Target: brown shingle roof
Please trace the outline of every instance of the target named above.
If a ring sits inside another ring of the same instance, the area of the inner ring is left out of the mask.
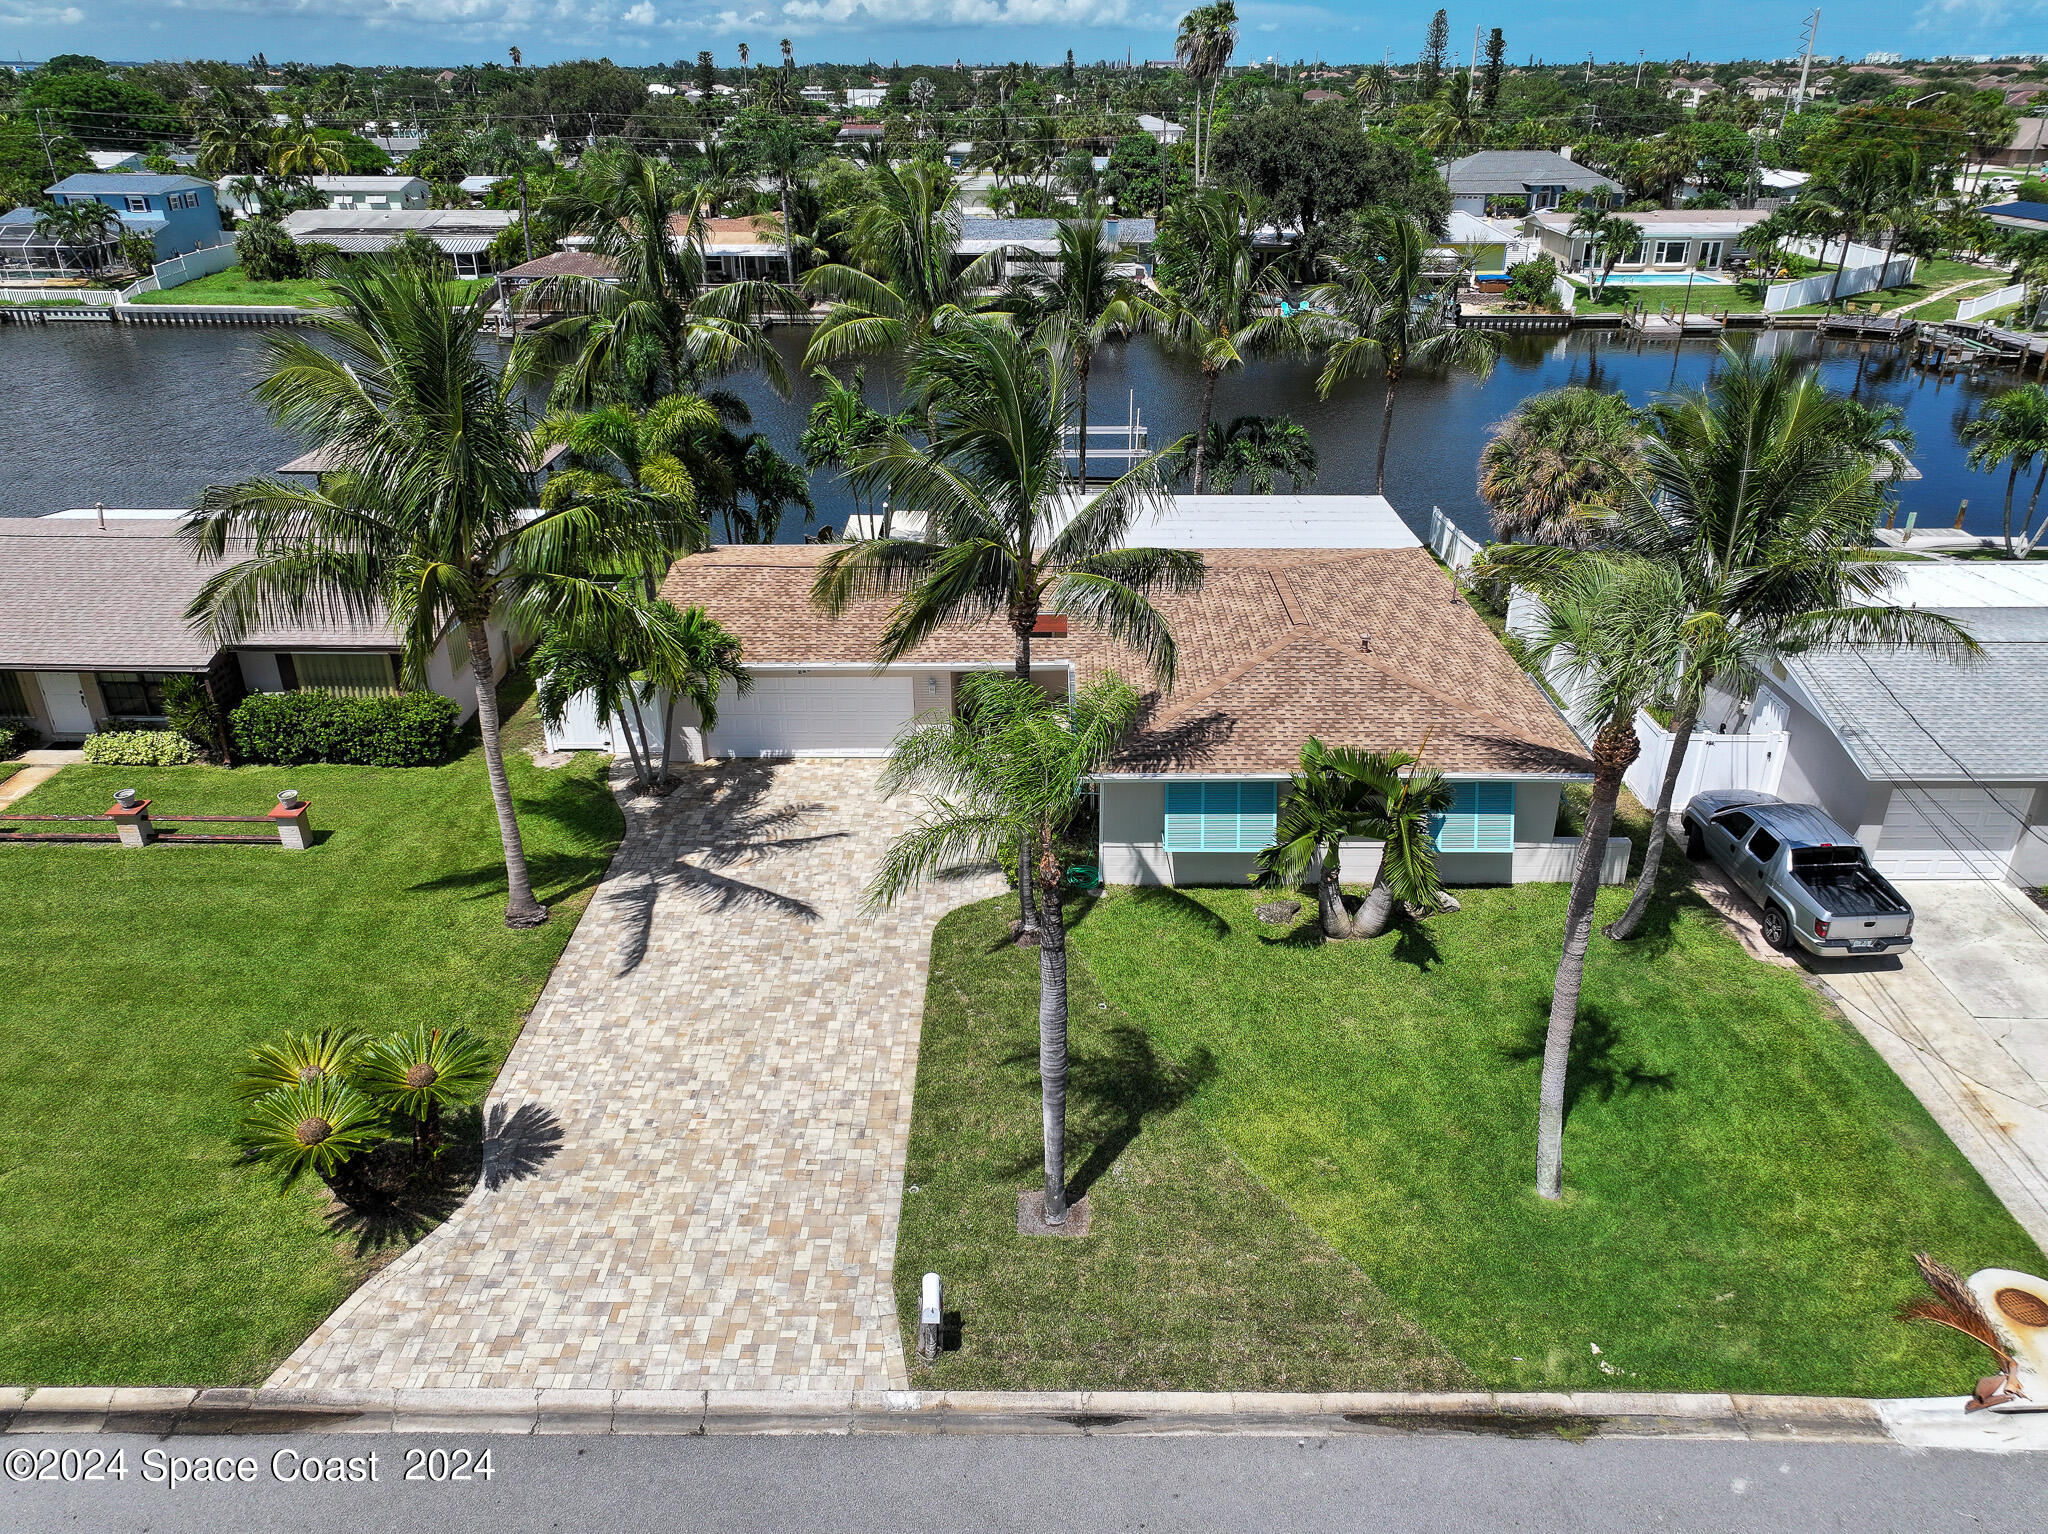
[[[0,528],[0,669],[200,670],[219,648],[188,625],[184,610],[217,567],[201,567],[175,535],[176,520],[110,519],[103,531],[88,519],[7,519]],[[316,623],[259,630],[240,643],[245,647],[398,648],[398,639],[386,624]]]
[[[554,276],[568,276],[615,280],[621,275],[617,263],[609,259],[587,251],[573,249],[556,251],[506,269],[498,274],[500,280],[528,281]]]
[[[1590,770],[1583,749],[1545,695],[1514,662],[1426,552],[1420,549],[1280,550],[1208,550],[1209,573],[1201,592],[1157,602],[1177,640],[1179,674],[1170,693],[1151,696],[1115,770],[1128,773],[1276,774],[1291,771],[1307,735],[1335,744],[1416,750],[1427,736],[1431,764],[1454,773],[1579,774]],[[821,616],[808,597],[823,546],[775,546],[719,548],[674,564],[663,594],[681,606],[701,606],[743,638],[747,664],[761,667],[869,662],[893,603],[883,599],[861,602],[836,621]],[[903,663],[910,666],[983,667],[1009,663],[1015,642],[1001,619],[944,627]],[[1137,657],[1075,623],[1069,636],[1034,639],[1034,660],[1072,662],[1083,681],[1112,668],[1142,687],[1146,671]]]

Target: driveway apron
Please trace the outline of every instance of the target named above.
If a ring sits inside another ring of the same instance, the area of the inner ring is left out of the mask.
[[[880,915],[861,910],[861,895],[891,838],[915,821],[916,803],[880,797],[876,760],[807,759],[700,767],[667,799],[629,802],[627,835],[518,1041],[487,1105],[484,1182],[455,1215],[360,1289],[281,1366],[269,1384],[293,1388],[879,1389],[906,1383],[892,1283],[896,1233],[931,930],[946,909],[999,892],[993,872],[925,885]]]

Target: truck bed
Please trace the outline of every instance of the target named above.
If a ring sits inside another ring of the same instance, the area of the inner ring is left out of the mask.
[[[1864,862],[1859,848],[1805,850],[1793,854],[1792,874],[1813,895],[1818,905],[1836,919],[1902,916],[1910,914],[1910,907]]]

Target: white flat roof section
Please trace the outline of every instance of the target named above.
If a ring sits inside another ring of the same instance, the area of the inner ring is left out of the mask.
[[[1926,609],[1987,607],[2048,608],[2048,563],[1974,559],[1973,561],[1901,562],[1890,566],[1897,574],[1883,594],[1870,601]]]
[[[1125,541],[1132,546],[1189,549],[1393,549],[1422,547],[1422,543],[1384,496],[1372,495],[1231,495],[1175,495],[1164,508],[1135,519]]]

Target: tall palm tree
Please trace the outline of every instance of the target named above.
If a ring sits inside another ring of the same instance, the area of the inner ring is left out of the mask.
[[[1479,459],[1479,493],[1489,506],[1495,538],[1503,542],[1585,547],[1604,539],[1630,485],[1641,474],[1640,425],[1625,395],[1584,387],[1564,387],[1528,396],[1494,430]]]
[[[960,235],[959,191],[950,170],[927,160],[899,166],[879,165],[870,176],[874,195],[855,208],[848,231],[856,264],[828,263],[803,274],[804,292],[833,300],[832,308],[814,336],[803,361],[806,369],[862,355],[911,349],[949,317],[986,307],[981,291],[992,284],[999,269],[1000,253],[990,251],[955,269]]]
[[[1085,809],[1089,778],[1106,762],[1139,710],[1137,692],[1112,673],[1096,678],[1069,700],[1055,700],[1027,680],[994,672],[967,677],[959,715],[928,717],[899,741],[882,776],[881,791],[922,790],[934,807],[886,853],[867,894],[871,908],[886,907],[923,879],[966,862],[992,860],[1005,845],[1022,845],[1019,881],[1039,887],[1039,1070],[1041,1089],[1043,1162],[1042,1219],[1055,1230],[1069,1217],[1065,1153],[1068,1052],[1067,962],[1061,837]]]
[[[1422,768],[1410,753],[1327,746],[1312,736],[1300,750],[1299,766],[1281,803],[1273,843],[1255,855],[1255,883],[1296,887],[1313,871],[1317,874],[1319,926],[1326,940],[1379,937],[1391,923],[1397,901],[1434,910],[1442,894],[1431,821],[1451,806],[1452,790],[1439,773]],[[1346,839],[1374,839],[1383,843],[1379,866],[1356,920],[1349,914],[1340,889],[1340,847]]]
[[[292,122],[274,126],[267,135],[267,159],[270,172],[281,179],[295,181],[318,175],[339,175],[347,170],[346,156],[340,144],[330,139],[322,139],[307,119],[299,118]]]
[[[847,475],[862,454],[896,432],[907,432],[915,424],[909,415],[890,416],[874,408],[865,398],[865,370],[855,367],[851,383],[843,383],[830,369],[821,367],[811,373],[821,392],[809,413],[798,447],[809,469],[829,468]],[[890,517],[886,512],[880,534],[885,539],[891,536]],[[865,503],[856,492],[855,509]]]
[[[1308,429],[1286,416],[1243,415],[1224,423],[1212,422],[1203,445],[1206,481],[1228,493],[1243,484],[1252,495],[1273,495],[1279,477],[1286,476],[1292,493],[1300,493],[1314,482],[1320,461]],[[1179,450],[1172,461],[1171,472],[1176,482],[1192,474],[1192,445]]]
[[[2003,502],[2003,539],[2007,555],[2014,558],[2023,551],[2014,543],[2013,510],[2018,474],[2033,467],[2037,457],[2048,467],[2048,392],[2039,383],[2017,386],[1987,401],[1975,416],[1963,423],[1958,433],[1969,446],[1966,457],[1971,468],[1989,472],[2008,467]],[[2031,547],[2028,535],[2034,508],[2030,501],[2027,518],[2021,529],[2021,537]]]
[[[1424,146],[1443,157],[1450,158],[1477,150],[1484,137],[1485,124],[1479,115],[1471,92],[1469,72],[1461,70],[1451,77],[1449,86],[1430,103],[1427,117],[1421,126],[1419,137]]]
[[[1100,217],[1062,221],[1058,227],[1058,248],[1049,270],[1032,270],[1011,280],[1009,296],[1028,328],[1058,340],[1064,348],[1075,376],[1078,407],[1076,438],[1079,482],[1087,483],[1089,375],[1097,348],[1112,336],[1128,333],[1137,323],[1138,314],[1131,302],[1131,286],[1117,274],[1119,246],[1109,238]]]
[[[515,377],[553,376],[555,401],[579,408],[614,400],[645,404],[744,366],[759,370],[780,393],[788,391],[787,371],[760,326],[763,316],[801,308],[793,293],[778,284],[747,280],[712,285],[707,282],[699,195],[660,163],[623,148],[594,156],[571,189],[548,200],[547,217],[590,238],[592,252],[617,265],[617,284],[590,277],[552,276],[534,285],[534,300],[561,315],[520,340],[510,370]]]
[[[1589,203],[1578,211],[1569,229],[1569,236],[1587,240],[1590,248],[1600,251],[1600,276],[1595,298],[1604,298],[1606,285],[1614,267],[1640,244],[1643,237],[1641,225],[1620,214]]]
[[[1537,633],[1528,642],[1531,659],[1562,681],[1577,710],[1594,728],[1592,793],[1567,905],[1565,930],[1550,1008],[1539,1090],[1537,1192],[1547,1200],[1561,1198],[1566,1085],[1585,964],[1605,854],[1623,777],[1640,750],[1633,719],[1638,708],[1658,695],[1677,659],[1676,640],[1682,620],[1683,594],[1675,572],[1649,561],[1590,554],[1574,561],[1548,589]],[[1482,578],[1501,578],[1505,573],[1484,560],[1477,569]]]
[[[1724,355],[1712,386],[1659,399],[1646,410],[1640,471],[1621,482],[1617,512],[1604,526],[1608,544],[1670,572],[1680,583],[1684,612],[1677,655],[1660,697],[1672,706],[1672,740],[1646,849],[1645,864],[1626,912],[1605,930],[1615,940],[1633,936],[1648,909],[1666,845],[1673,797],[1707,688],[1722,678],[1766,673],[1788,652],[1843,643],[1912,646],[1961,655],[1975,649],[1966,632],[1948,618],[1879,601],[1896,572],[1890,566],[1851,557],[1867,540],[1881,497],[1873,475],[1881,418],[1826,390],[1815,372],[1788,357],[1770,360]],[[1496,548],[1488,564],[1544,595],[1555,573],[1591,557],[1558,550]]]
[[[1284,288],[1278,259],[1260,263],[1253,245],[1253,213],[1247,198],[1235,191],[1219,189],[1196,193],[1173,208],[1171,222],[1183,257],[1161,276],[1156,297],[1131,299],[1132,309],[1142,327],[1160,336],[1170,348],[1194,359],[1202,377],[1202,396],[1194,443],[1192,493],[1204,494],[1207,438],[1213,414],[1215,386],[1223,372],[1240,369],[1255,355],[1300,348],[1304,331],[1302,317],[1280,313]]]
[[[1194,87],[1195,178],[1198,186],[1203,182],[1204,166],[1201,94],[1204,83],[1210,86],[1210,135],[1213,139],[1215,98],[1236,46],[1238,19],[1232,0],[1219,0],[1196,8],[1182,18],[1176,40],[1175,59]]]
[[[787,282],[793,291],[798,281],[795,232],[791,218],[791,196],[805,168],[817,158],[817,146],[799,119],[780,115],[764,122],[750,140],[756,165],[775,181],[779,203]],[[786,70],[784,78],[794,80]]]
[[[1376,461],[1375,493],[1383,494],[1397,383],[1407,369],[1460,367],[1484,376],[1491,370],[1497,354],[1497,332],[1461,326],[1455,282],[1430,280],[1428,267],[1429,233],[1413,215],[1375,208],[1358,216],[1337,252],[1326,259],[1331,279],[1311,288],[1305,298],[1311,331],[1326,351],[1327,362],[1318,382],[1319,397],[1327,398],[1340,382],[1377,372],[1383,380],[1382,422]]]
[[[535,452],[557,445],[567,448],[566,464],[543,488],[541,502],[545,509],[580,504],[602,512],[610,505],[642,499],[663,500],[677,521],[701,529],[705,520],[701,502],[717,500],[731,471],[711,448],[731,409],[723,395],[673,394],[639,412],[625,405],[610,405],[582,413],[555,412],[541,421],[534,432]],[[658,564],[644,572],[650,594],[678,549],[666,551]]]
[[[65,204],[45,204],[38,208],[33,225],[35,235],[84,252],[88,270],[97,271],[105,262],[107,250],[114,244],[123,226],[120,216],[110,205],[96,200],[82,200]]]
[[[267,338],[271,367],[254,392],[280,427],[313,440],[335,467],[311,487],[264,478],[207,489],[181,533],[203,561],[245,556],[209,577],[187,615],[223,646],[268,623],[333,617],[389,621],[401,637],[405,674],[419,680],[450,624],[460,624],[466,642],[491,793],[499,824],[508,884],[507,925],[538,926],[548,914],[534,896],[503,757],[489,623],[521,629],[598,614],[627,605],[613,582],[695,542],[701,530],[666,497],[624,495],[602,509],[579,504],[531,513],[528,427],[513,378],[490,367],[479,350],[493,300],[488,292],[455,301],[447,286],[409,265],[359,261],[328,276],[335,308],[316,322],[319,339],[283,333]]]

